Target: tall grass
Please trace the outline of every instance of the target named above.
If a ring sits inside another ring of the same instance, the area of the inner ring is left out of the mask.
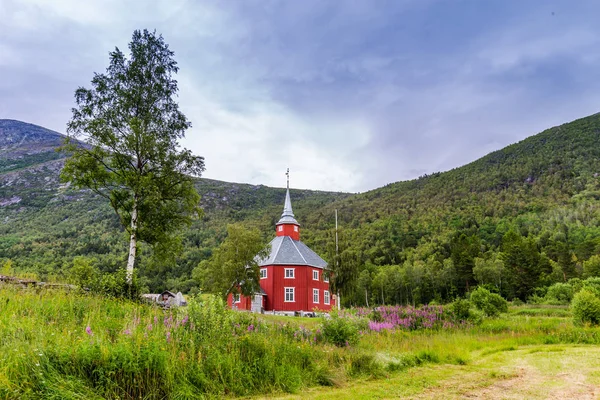
[[[41,398],[48,399],[178,399],[252,395],[279,392],[296,392],[308,386],[341,384],[356,377],[381,377],[397,371],[426,363],[465,364],[478,352],[501,351],[528,344],[557,343],[600,343],[599,328],[574,328],[570,319],[509,314],[497,319],[487,320],[480,326],[410,330],[363,331],[356,345],[337,347],[326,343],[317,322],[296,319],[281,319],[229,311],[220,299],[208,296],[190,301],[190,306],[177,310],[163,310],[150,305],[57,291],[18,290],[0,286],[0,398],[17,399]]]
[[[164,311],[155,307],[129,302],[58,292],[19,291],[3,288],[0,292],[0,398],[138,398],[153,399],[232,395],[246,395],[276,391],[293,392],[304,386],[327,383],[329,371],[332,367],[322,354],[326,347],[296,340],[284,331],[268,327],[248,315],[227,311],[220,300],[212,298],[202,304],[195,302],[184,311]]]

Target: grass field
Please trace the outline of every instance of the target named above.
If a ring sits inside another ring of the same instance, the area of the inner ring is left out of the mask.
[[[429,365],[410,369],[379,380],[355,380],[342,388],[311,389],[297,396],[286,396],[287,399],[372,399],[395,398],[420,399],[455,399],[474,398],[497,399],[596,399],[600,394],[600,348],[596,346],[564,345],[543,345],[539,346],[526,346],[513,350],[502,350],[488,354],[477,352],[473,355],[473,359],[468,365]]]
[[[575,327],[567,307],[518,306],[498,318],[484,320],[481,324],[447,328],[363,332],[357,342],[337,348],[321,336],[322,319],[270,316],[257,316],[224,310],[223,303],[209,297],[184,309],[167,311],[148,305],[64,292],[22,290],[0,287],[0,399],[118,399],[178,399],[228,397],[341,398],[540,398],[593,398],[600,393],[600,328]]]

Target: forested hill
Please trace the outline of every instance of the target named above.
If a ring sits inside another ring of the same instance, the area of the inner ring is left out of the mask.
[[[463,293],[478,284],[485,284],[509,298],[517,296],[524,299],[541,291],[551,283],[592,273],[596,254],[600,253],[600,218],[598,204],[600,197],[600,115],[593,115],[543,132],[454,170],[428,175],[415,180],[396,183],[358,195],[292,190],[293,209],[302,225],[303,240],[330,261],[334,261],[333,218],[335,208],[340,212],[340,258],[338,276],[344,279],[344,300],[355,304],[384,302],[395,303],[442,301]],[[101,270],[113,269],[123,263],[126,243],[107,205],[86,192],[74,192],[60,187],[56,178],[59,171],[43,162],[0,174],[0,258],[11,258],[17,267],[48,275],[66,270],[74,256],[92,257]],[[192,270],[221,242],[227,222],[241,221],[260,228],[268,239],[273,235],[273,227],[280,214],[284,190],[199,179],[198,183],[206,216],[185,233],[184,253],[176,265],[154,265],[142,256],[141,272],[149,279],[150,288],[166,287],[186,291],[202,285],[192,278]],[[24,185],[15,184],[18,178]]]
[[[85,190],[75,191],[60,182],[59,175],[66,155],[55,150],[63,144],[64,136],[56,132],[34,125],[18,121],[0,119],[0,266],[9,258],[17,270],[36,273],[41,279],[61,279],[72,264],[74,256],[90,257],[101,270],[113,270],[123,264],[126,254],[126,240],[114,213],[104,200]],[[261,228],[267,240],[273,232],[284,203],[285,189],[204,179],[197,179],[196,186],[202,197],[201,204],[206,214],[186,232],[184,254],[176,265],[151,265],[148,257],[141,256],[141,273],[148,277],[150,286],[155,290],[165,287],[187,289],[198,285],[190,280],[191,270],[223,240],[227,223],[244,221]],[[304,215],[337,199],[343,199],[350,194],[305,190],[292,190],[295,212]]]
[[[386,302],[429,301],[435,298],[446,298],[463,293],[475,284],[486,283],[498,287],[506,297],[518,296],[524,299],[536,293],[536,288],[584,274],[585,261],[600,251],[600,218],[598,204],[600,196],[600,116],[596,114],[548,130],[488,155],[474,162],[447,172],[428,175],[412,181],[395,183],[327,205],[318,213],[325,216],[338,209],[344,231],[342,262],[354,282],[362,288],[367,288],[374,299],[383,297]],[[322,230],[314,236],[316,244],[330,225],[312,213],[306,224]],[[365,296],[361,290],[353,290],[357,304]],[[593,260],[586,265],[591,269]]]

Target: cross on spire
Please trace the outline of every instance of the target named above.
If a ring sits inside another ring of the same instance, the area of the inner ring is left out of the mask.
[[[287,168],[286,176],[287,178],[287,189],[289,189],[289,168]]]

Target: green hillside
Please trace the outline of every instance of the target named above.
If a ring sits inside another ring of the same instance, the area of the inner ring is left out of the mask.
[[[0,142],[0,168],[5,159],[19,166],[4,170],[0,169],[0,265],[10,258],[16,271],[36,273],[40,279],[64,279],[67,270],[71,267],[74,257],[83,256],[91,258],[102,271],[113,271],[126,261],[126,239],[115,214],[103,199],[87,191],[74,191],[58,181],[65,155],[55,151],[62,144],[63,136],[55,132],[33,125],[11,120],[0,120],[0,136],[6,143]],[[274,231],[274,225],[281,213],[286,189],[255,185],[231,183],[207,179],[197,179],[196,186],[202,197],[201,203],[205,216],[184,233],[184,252],[175,265],[158,265],[152,263],[147,250],[142,249],[140,260],[140,272],[151,290],[161,290],[166,287],[185,291],[199,284],[190,280],[192,270],[202,260],[207,258],[224,237],[228,223],[244,221],[261,228],[267,240]],[[303,215],[337,199],[343,199],[350,194],[303,190],[291,190],[296,212]]]
[[[600,217],[598,203],[600,196],[600,115],[593,115],[546,131],[493,153],[462,167],[387,186],[358,195],[293,190],[291,194],[295,212],[302,225],[303,240],[338,268],[344,302],[353,304],[376,303],[415,303],[447,300],[463,293],[478,284],[484,284],[510,298],[545,294],[543,288],[553,283],[596,274],[600,271],[600,259],[593,257],[600,252]],[[57,178],[61,160],[42,160],[0,174],[0,259],[12,259],[16,268],[38,273],[44,278],[65,272],[75,256],[92,257],[100,269],[113,270],[124,263],[126,243],[116,220],[104,202],[86,192],[74,192],[60,185]],[[140,269],[151,289],[166,287],[184,291],[196,288],[202,283],[191,280],[191,272],[222,241],[227,223],[240,221],[260,228],[266,239],[271,237],[283,203],[285,190],[201,179],[197,183],[206,215],[185,232],[184,252],[175,265],[157,265],[142,251]],[[333,233],[335,208],[340,214],[340,260],[335,262]]]
[[[483,280],[498,287],[507,297],[519,296],[524,299],[535,293],[535,287],[583,275],[585,263],[591,256],[600,253],[600,219],[598,203],[600,196],[600,115],[593,115],[551,129],[495,152],[467,165],[447,172],[428,175],[412,181],[395,183],[327,205],[318,212],[323,215],[331,214],[337,207],[344,228],[344,250],[342,263],[356,280],[364,270],[359,287],[366,288],[375,301],[383,297],[386,302],[430,301],[436,298],[444,299],[463,292],[478,283],[473,274],[476,258],[480,258],[480,268],[489,275]],[[306,224],[316,229],[313,242],[318,243],[331,223],[312,214]],[[350,293],[358,303],[366,296],[353,289]],[[503,262],[504,268],[496,272],[492,266],[495,259]]]

